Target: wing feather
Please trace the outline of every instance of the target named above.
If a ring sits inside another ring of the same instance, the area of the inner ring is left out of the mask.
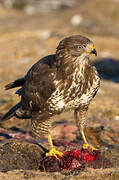
[[[51,95],[55,90],[56,89],[54,81],[56,77],[56,74],[57,68],[55,64],[55,57],[53,54],[42,59],[34,65],[32,67],[27,73],[25,82],[22,88],[22,102],[23,108],[29,108],[35,111],[40,109],[44,107],[46,104],[46,102]]]

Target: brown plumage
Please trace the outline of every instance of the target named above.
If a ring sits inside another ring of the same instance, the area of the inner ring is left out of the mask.
[[[96,54],[96,50],[94,48],[93,42],[87,38],[79,35],[75,35],[64,39],[59,44],[56,51],[56,54],[50,55],[43,58],[35,64],[33,65],[24,78],[19,79],[7,85],[6,89],[22,86],[16,93],[21,96],[21,100],[19,105],[11,111],[15,112],[11,114],[22,117],[26,116],[31,117],[32,121],[32,131],[39,139],[42,135],[46,135],[50,134],[50,128],[53,116],[61,113],[65,111],[74,110],[74,113],[77,125],[81,132],[84,141],[87,145],[87,142],[84,133],[84,129],[88,107],[91,101],[95,95],[99,87],[100,82],[97,71],[92,65],[89,56],[92,53]],[[9,111],[3,118],[9,118]],[[51,137],[49,136],[50,145],[52,146]]]

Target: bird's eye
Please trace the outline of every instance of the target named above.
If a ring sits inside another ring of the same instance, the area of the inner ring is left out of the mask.
[[[80,45],[76,44],[75,43],[75,48],[78,49],[82,48],[81,47]]]
[[[80,49],[82,47],[79,45],[77,45],[77,48]]]

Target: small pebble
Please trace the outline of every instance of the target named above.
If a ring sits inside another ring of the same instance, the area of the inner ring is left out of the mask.
[[[36,10],[35,7],[31,6],[32,5],[29,5],[25,6],[24,10],[26,14],[30,15],[34,15]]]
[[[44,30],[46,31],[43,31],[41,36],[42,36],[43,39],[47,39],[51,37],[52,32],[48,30]]]
[[[77,26],[82,23],[83,19],[81,15],[80,14],[76,14],[78,15],[74,15],[71,19],[71,22],[73,26]]]
[[[4,0],[3,2],[5,7],[10,8],[14,7],[13,6],[14,1],[12,0]]]

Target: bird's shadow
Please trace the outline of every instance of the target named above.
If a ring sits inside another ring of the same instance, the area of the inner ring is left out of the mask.
[[[110,58],[100,58],[96,60],[93,64],[96,68],[99,74],[101,79],[103,79],[111,81],[118,83],[119,83],[119,61],[115,59],[108,57]]]

